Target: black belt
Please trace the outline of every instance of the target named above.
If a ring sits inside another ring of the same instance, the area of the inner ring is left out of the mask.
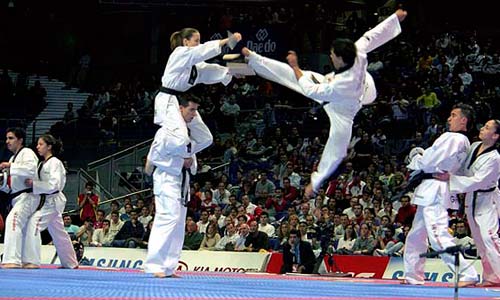
[[[391,202],[399,201],[401,197],[408,193],[409,192],[411,192],[422,183],[423,180],[429,179],[433,179],[433,173],[426,173],[422,171],[410,177],[406,186],[406,187],[392,197],[391,198]]]
[[[182,167],[184,168],[182,168],[181,187],[181,196],[183,203],[184,206],[187,206],[189,202],[188,200],[189,192],[187,193],[185,193],[187,177],[188,173],[191,178],[191,173],[189,168]]]
[[[477,194],[480,193],[485,193],[494,191],[497,187],[496,186],[491,188],[482,190],[477,190],[473,192],[472,209],[472,214],[474,217],[475,213],[476,206]]]
[[[32,193],[33,191],[32,187],[27,189],[21,190],[14,193],[10,193],[9,196],[10,199],[14,199],[15,198],[23,193]]]
[[[37,211],[41,209],[45,203],[46,199],[47,196],[52,195],[59,193],[59,191],[55,191],[55,192],[48,194],[40,194],[40,201],[38,206],[36,210],[37,210]]]
[[[159,88],[159,92],[176,96],[179,96],[185,93],[186,92],[182,92],[178,91],[168,88],[162,86],[162,87]]]

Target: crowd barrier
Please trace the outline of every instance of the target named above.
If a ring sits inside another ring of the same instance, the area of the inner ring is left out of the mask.
[[[258,253],[211,251],[192,251],[184,250],[181,255],[178,270],[184,271],[205,272],[211,271],[216,272],[256,272],[279,273],[281,269],[282,259],[282,253]],[[353,277],[388,279],[401,279],[404,275],[402,258],[394,257],[354,256],[342,255],[335,255],[331,257],[325,256],[318,270],[320,274],[335,272],[349,273]],[[97,247],[86,247],[84,255],[89,266],[108,268],[123,268],[142,269],[147,253],[146,249],[111,248]],[[424,267],[426,278],[431,281],[440,282],[454,282],[454,273],[439,259],[427,259]],[[55,247],[45,244],[42,248],[42,264],[60,263],[55,255]],[[479,274],[483,273],[482,268],[479,260],[466,260],[471,267],[475,267]],[[0,253],[3,253],[3,244],[0,244]]]

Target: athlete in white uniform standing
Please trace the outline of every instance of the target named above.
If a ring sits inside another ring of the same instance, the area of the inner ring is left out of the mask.
[[[406,11],[399,9],[391,16],[366,33],[356,42],[346,39],[338,39],[333,42],[331,50],[331,57],[335,71],[325,76],[314,72],[299,70],[296,53],[292,52],[286,57],[290,65],[258,55],[244,47],[242,53],[249,58],[249,66],[253,68],[257,74],[269,80],[279,83],[308,97],[324,105],[324,109],[330,120],[330,126],[329,137],[326,144],[317,170],[311,174],[311,183],[306,188],[305,193],[310,196],[318,191],[321,185],[338,167],[346,155],[352,132],[353,119],[363,105],[373,102],[376,97],[376,91],[373,79],[367,71],[367,54],[395,37],[401,32],[400,24],[407,15]]]
[[[156,134],[148,156],[151,163],[155,168],[153,175],[153,187],[156,211],[148,246],[148,253],[144,268],[146,273],[152,273],[157,277],[176,277],[175,272],[181,254],[184,236],[185,222],[187,209],[186,205],[189,200],[189,184],[190,176],[196,173],[197,166],[195,153],[200,151],[211,145],[213,138],[208,128],[203,122],[197,111],[198,105],[194,99],[190,100],[180,99],[180,111],[183,118],[183,123],[174,128],[161,127]],[[186,124],[189,133],[184,129]]]
[[[62,217],[62,214],[66,205],[66,197],[62,192],[66,182],[66,171],[64,165],[56,156],[60,153],[61,147],[61,143],[50,134],[45,134],[38,139],[37,150],[44,160],[39,163],[36,176],[32,179],[25,179],[25,185],[33,187],[33,194],[37,197],[41,199],[40,205],[43,205],[40,210],[36,211],[33,216],[29,219],[26,231],[25,248],[23,256],[23,262],[27,268],[39,268],[41,257],[41,242],[40,233],[47,228],[51,236],[62,266],[64,268],[76,268],[78,264],[74,248],[68,234],[65,230]]]
[[[230,39],[218,40],[200,44],[200,34],[196,29],[186,28],[171,35],[171,47],[173,51],[168,60],[162,80],[162,87],[155,100],[155,113],[154,122],[162,127],[156,133],[148,155],[148,164],[154,168],[153,179],[156,212],[148,246],[148,253],[144,268],[146,273],[153,273],[156,278],[176,277],[175,273],[181,253],[183,243],[186,213],[186,205],[189,200],[189,184],[190,176],[196,173],[197,167],[195,154],[212,144],[213,138],[208,128],[197,111],[199,105],[195,98],[176,97],[198,83],[210,84],[220,82],[227,85],[232,77],[227,68],[217,65],[203,63],[208,59],[221,53],[221,47],[229,42],[237,42],[242,39],[240,33],[235,33]]]
[[[31,188],[25,185],[26,178],[33,178],[36,172],[38,160],[37,156],[31,149],[24,147],[24,143],[26,135],[24,129],[20,128],[9,128],[6,132],[6,140],[7,148],[14,154],[9,160],[9,162],[2,162],[0,165],[0,170],[8,169],[9,173],[8,188],[4,191],[9,193],[12,200],[12,208],[7,217],[5,224],[5,229],[4,248],[2,264],[2,268],[21,268],[22,264],[24,234],[28,219],[36,210],[39,204],[39,199],[33,195]]]
[[[500,120],[490,120],[481,128],[479,136],[481,141],[472,144],[463,168],[463,175],[440,174],[439,178],[445,180],[449,179],[450,193],[466,193],[465,204],[468,223],[482,263],[483,270],[482,283],[478,286],[500,286],[500,241],[498,236],[500,212],[500,192],[497,186],[500,178],[500,156],[496,147],[500,134]]]
[[[449,132],[444,133],[428,148],[424,150],[422,154],[417,154],[412,157],[408,169],[421,171],[428,175],[415,189],[414,194],[413,204],[417,205],[417,211],[410,231],[407,236],[404,254],[405,284],[424,284],[424,268],[425,258],[419,257],[420,253],[427,253],[429,240],[433,250],[440,251],[456,245],[448,230],[448,209],[458,209],[458,203],[452,202],[448,183],[432,177],[434,173],[442,173],[447,172],[453,174],[457,172],[465,161],[470,144],[464,133],[473,123],[473,108],[468,105],[458,104],[453,107],[448,120]],[[460,253],[459,269],[460,277],[460,286],[474,285],[478,279],[476,270],[467,263]],[[443,253],[441,257],[451,270],[454,270],[455,260],[453,254]]]

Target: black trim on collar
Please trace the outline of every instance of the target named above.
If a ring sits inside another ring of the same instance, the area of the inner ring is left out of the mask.
[[[476,148],[473,153],[470,161],[467,167],[467,169],[470,169],[471,165],[476,161],[478,157],[482,155],[492,151],[497,150],[497,149],[494,144],[488,148],[478,155],[479,150],[482,144],[481,142]]]

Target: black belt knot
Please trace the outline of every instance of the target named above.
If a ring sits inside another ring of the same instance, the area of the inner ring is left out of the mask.
[[[13,199],[20,195],[24,193],[32,193],[33,191],[32,187],[27,189],[22,190],[12,193],[10,193],[9,196],[10,199]]]
[[[474,217],[475,213],[476,206],[477,194],[480,193],[485,193],[494,191],[497,187],[495,186],[489,189],[477,190],[473,192],[472,209],[472,214]]]
[[[37,210],[37,211],[41,209],[45,203],[46,199],[47,196],[52,195],[59,193],[59,191],[58,190],[54,192],[49,194],[40,194],[40,202],[36,210]]]

